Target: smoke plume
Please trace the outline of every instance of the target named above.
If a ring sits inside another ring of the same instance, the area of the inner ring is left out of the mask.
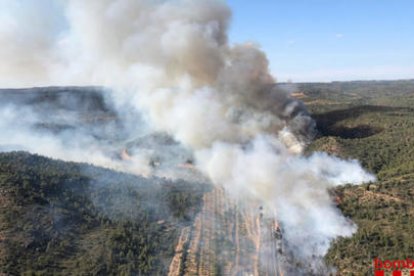
[[[297,257],[304,260],[325,255],[332,240],[340,236],[351,236],[357,227],[338,211],[328,195],[328,189],[339,184],[373,181],[374,177],[363,170],[356,160],[342,160],[323,153],[316,153],[308,157],[301,155],[302,150],[314,135],[314,123],[302,103],[290,97],[289,91],[275,86],[275,80],[269,72],[267,56],[254,44],[229,45],[227,35],[231,12],[223,1],[215,0],[202,1],[182,0],[161,1],[137,0],[101,0],[33,1],[1,0],[0,5],[0,42],[4,47],[0,47],[0,86],[7,87],[64,85],[97,85],[111,88],[114,105],[128,126],[135,122],[128,114],[142,114],[135,124],[150,126],[151,132],[166,133],[179,142],[181,150],[193,153],[196,168],[217,185],[223,185],[230,195],[264,205],[275,214],[286,232],[285,239],[296,251]],[[131,171],[150,173],[151,168],[144,168],[145,153],[137,152]],[[90,151],[93,140],[77,144],[77,150],[71,154],[77,155],[89,146],[86,156],[100,156],[100,150]],[[23,142],[31,133],[23,133],[20,143],[30,143],[31,148],[55,144],[33,138]],[[144,134],[132,126],[128,135],[138,137]],[[113,162],[103,155],[98,164]],[[70,159],[65,151],[59,158]],[[58,140],[76,139],[77,136]],[[115,167],[124,166],[121,161]]]

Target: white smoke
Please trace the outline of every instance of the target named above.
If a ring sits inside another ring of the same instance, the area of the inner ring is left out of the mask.
[[[285,229],[285,235],[290,245],[298,248],[297,253],[305,259],[326,254],[331,241],[339,236],[350,236],[356,229],[355,225],[343,217],[335,207],[328,193],[328,189],[344,183],[357,183],[374,180],[372,176],[364,171],[356,161],[347,161],[332,157],[324,153],[316,153],[308,157],[291,154],[281,142],[271,136],[257,136],[246,149],[237,144],[217,143],[211,148],[197,152],[200,167],[214,182],[223,184],[227,190],[232,191],[239,198],[260,202],[275,213]]]
[[[141,0],[94,0],[40,1],[1,0],[0,42],[8,47],[0,47],[0,85],[5,86],[50,85],[99,85],[112,87],[118,92],[113,95],[120,106],[130,105],[141,111],[154,130],[168,133],[194,153],[197,168],[209,177],[215,184],[223,185],[230,194],[264,203],[269,209],[274,210],[286,231],[286,240],[298,249],[298,257],[323,256],[335,237],[351,235],[355,230],[355,225],[343,217],[331,201],[327,189],[345,183],[360,183],[374,180],[373,176],[365,172],[356,161],[346,161],[320,153],[305,158],[299,154],[313,135],[314,125],[303,105],[290,97],[288,91],[273,86],[275,81],[268,71],[268,62],[264,53],[253,44],[228,45],[227,39],[230,11],[223,1],[215,0],[202,1],[184,0],[159,1]]]
[[[71,161],[92,163],[96,165],[117,170],[148,176],[152,171],[144,154],[133,156],[133,160],[124,160],[111,158],[107,153],[112,149],[109,145],[105,144],[95,137],[90,132],[86,131],[87,127],[80,126],[76,129],[70,129],[54,134],[42,130],[36,127],[43,123],[63,123],[71,124],[81,122],[76,118],[71,118],[67,113],[63,114],[64,119],[58,114],[45,110],[40,111],[47,117],[54,117],[47,121],[35,111],[32,107],[29,106],[10,104],[0,105],[0,144],[3,150],[23,150],[55,158]],[[0,93],[5,93],[5,91],[0,90]]]

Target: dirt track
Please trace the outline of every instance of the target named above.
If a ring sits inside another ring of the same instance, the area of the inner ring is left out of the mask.
[[[259,206],[247,206],[243,203],[243,208],[233,200],[229,199],[222,188],[217,187],[203,196],[203,207],[191,228],[184,228],[176,248],[176,254],[170,266],[169,276],[190,275],[283,275],[278,258],[279,249],[280,245],[274,235],[273,222],[261,219]]]

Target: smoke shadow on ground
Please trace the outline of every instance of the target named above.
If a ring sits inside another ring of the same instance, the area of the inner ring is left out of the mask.
[[[382,112],[380,113],[389,112],[406,112],[408,111],[413,112],[414,110],[410,108],[369,105],[363,105],[344,109],[336,110],[314,115],[312,116],[316,122],[318,133],[322,136],[334,136],[346,139],[364,138],[372,136],[383,131],[383,128],[373,126],[366,124],[361,124],[351,127],[336,124],[347,119],[354,118],[370,113]]]

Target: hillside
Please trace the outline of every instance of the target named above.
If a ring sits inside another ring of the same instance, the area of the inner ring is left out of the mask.
[[[189,224],[197,211],[203,192],[208,187],[182,181],[172,181],[156,178],[149,179],[120,173],[84,164],[57,161],[23,152],[0,153],[0,272],[9,275],[40,273],[44,275],[62,274],[66,275],[107,274],[119,275],[140,274],[150,275],[166,273],[174,253],[174,247],[180,234],[181,229]]]
[[[375,256],[385,260],[393,260],[411,258],[414,253],[414,204],[412,200],[414,192],[414,81],[399,81],[385,82],[351,82],[323,84],[302,84],[297,89],[303,93],[301,98],[306,104],[316,120],[320,136],[308,147],[308,152],[323,150],[345,158],[355,158],[361,161],[363,166],[377,175],[379,182],[360,186],[343,186],[331,192],[337,199],[339,208],[358,225],[358,231],[352,238],[342,239],[334,243],[327,257],[328,262],[336,266],[341,275],[366,275],[370,270]]]
[[[117,172],[81,163],[63,162],[24,152],[0,153],[0,274],[83,275],[87,274],[114,275],[177,275],[207,272],[214,273],[250,271],[256,274],[273,266],[275,258],[270,258],[261,264],[260,255],[262,248],[275,251],[277,241],[272,238],[274,222],[262,220],[257,205],[250,210],[243,210],[227,199],[219,188],[183,181],[172,181],[157,177],[145,178]],[[339,275],[371,275],[372,260],[377,257],[391,260],[412,258],[414,251],[414,204],[412,200],[414,192],[414,81],[366,81],[300,84],[295,87],[294,96],[304,101],[317,124],[318,136],[306,149],[306,155],[316,151],[325,151],[343,158],[357,158],[368,171],[377,174],[378,182],[357,186],[345,185],[331,191],[332,197],[343,213],[358,225],[358,231],[353,237],[334,241],[326,258],[327,262],[337,268]],[[131,150],[162,144],[161,152],[166,152],[177,143],[164,135],[129,137],[104,96],[97,88],[45,88],[34,92],[30,90],[0,90],[0,106],[17,105],[27,107],[37,115],[33,129],[31,120],[29,129],[50,134],[87,133],[118,159],[122,149]],[[155,156],[154,164],[176,155],[174,150],[171,154]],[[287,274],[289,267],[280,254],[278,262]],[[114,140],[124,142],[123,147],[112,145]],[[45,108],[51,112],[42,113]]]

